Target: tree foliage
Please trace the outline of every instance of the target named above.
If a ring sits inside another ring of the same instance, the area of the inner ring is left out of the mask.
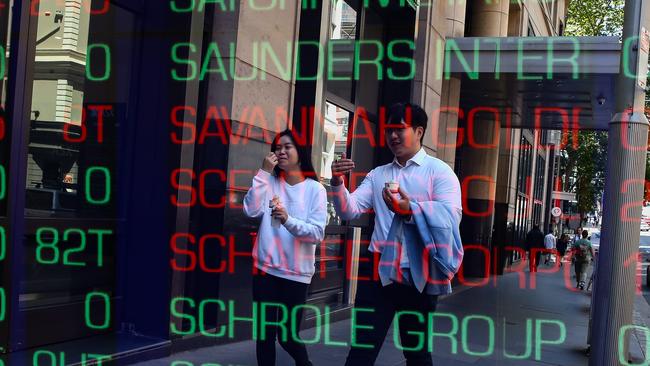
[[[564,191],[572,192],[576,192],[577,208],[583,219],[586,214],[596,209],[596,203],[601,199],[604,188],[605,169],[606,165],[607,137],[607,132],[592,132],[577,131],[578,143],[576,149],[570,143],[562,153],[563,161],[561,168],[561,173],[564,177]],[[570,135],[568,141],[573,141],[573,136]]]
[[[622,33],[624,0],[570,0],[567,16],[566,35],[571,36],[617,36],[621,37]]]
[[[576,192],[577,208],[582,217],[596,208],[596,203],[603,197],[607,147],[607,132],[578,131],[578,145],[575,150],[570,144],[562,153],[563,157],[561,171],[564,176],[565,191]],[[569,5],[565,36],[622,36],[625,0],[572,0]]]

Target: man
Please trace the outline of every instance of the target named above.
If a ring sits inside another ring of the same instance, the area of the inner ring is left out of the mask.
[[[533,228],[529,231],[526,237],[526,246],[528,251],[529,267],[529,272],[536,272],[541,258],[541,251],[544,247],[544,236],[540,229],[538,224],[535,224]]]
[[[73,189],[69,188],[72,183],[73,185],[73,176],[71,173],[67,173],[69,174],[66,174],[63,181],[66,193],[67,192],[73,192]]]
[[[568,235],[566,234],[562,234],[559,241],[557,243],[557,248],[559,257],[558,259],[560,263],[560,267],[564,266],[562,260],[565,254],[570,240]]]
[[[427,154],[421,146],[427,125],[427,114],[419,106],[407,103],[394,105],[390,109],[385,136],[386,142],[394,157],[391,163],[378,167],[369,172],[359,187],[351,195],[343,184],[341,176],[352,171],[355,162],[344,157],[332,164],[332,186],[335,206],[341,217],[348,220],[355,218],[371,209],[375,211],[375,224],[368,253],[363,253],[360,259],[359,288],[355,301],[355,307],[367,310],[357,312],[355,322],[373,327],[368,330],[356,330],[356,345],[370,345],[366,347],[352,347],[346,361],[346,366],[373,366],[396,312],[411,312],[397,319],[395,326],[400,333],[400,345],[408,365],[432,365],[432,358],[426,342],[421,343],[417,334],[428,334],[426,323],[413,314],[422,314],[425,320],[436,308],[438,295],[450,293],[451,287],[448,278],[437,285],[427,285],[426,291],[418,290],[414,283],[423,283],[410,273],[417,273],[418,263],[410,263],[409,258],[422,258],[420,253],[407,252],[406,245],[389,246],[387,241],[394,219],[410,225],[423,213],[413,213],[412,204],[431,204],[440,209],[435,212],[449,212],[445,217],[457,232],[462,214],[461,190],[458,178],[446,163]],[[380,282],[372,280],[377,269],[373,264],[372,253],[385,255],[390,250],[401,251],[398,256],[399,271],[403,278],[390,278],[387,285],[383,285],[385,278]],[[393,193],[385,187],[385,183],[398,184],[397,193]],[[459,235],[456,245],[462,246]]]
[[[587,238],[589,234],[587,230],[582,230],[582,238],[574,243],[572,248],[574,261],[574,265],[577,283],[576,287],[583,291],[585,287],[585,279],[590,260],[592,260],[595,256],[594,250],[590,242]]]
[[[574,243],[581,239],[582,227],[578,227],[575,231],[574,237],[573,239],[573,243]]]
[[[547,251],[546,255],[545,256],[545,263],[547,266],[549,262],[552,254],[553,249],[557,248],[556,247],[556,239],[551,228],[550,227],[548,233],[544,238],[544,246]]]

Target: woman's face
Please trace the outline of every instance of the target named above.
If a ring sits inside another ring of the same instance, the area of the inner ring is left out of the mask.
[[[298,152],[290,137],[288,136],[282,136],[278,141],[274,149],[274,153],[278,158],[278,167],[283,170],[287,171],[295,168],[299,166],[299,161]]]

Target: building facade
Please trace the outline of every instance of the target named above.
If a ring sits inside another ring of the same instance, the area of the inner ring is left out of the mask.
[[[0,22],[7,58],[2,101],[9,121],[2,144],[6,197],[0,208],[8,245],[2,274],[6,321],[0,323],[0,338],[6,359],[34,356],[38,351],[65,352],[71,364],[91,353],[115,358],[159,355],[201,345],[224,343],[251,338],[251,327],[244,324],[225,337],[214,336],[226,320],[218,310],[199,314],[202,304],[218,298],[240,317],[251,316],[252,248],[259,223],[244,216],[241,203],[276,133],[288,128],[311,149],[313,163],[328,193],[331,162],[344,153],[356,162],[356,170],[347,180],[353,190],[373,167],[393,160],[382,139],[387,106],[407,100],[421,105],[430,117],[423,147],[454,168],[462,184],[464,214],[461,229],[467,255],[462,270],[466,277],[487,277],[520,259],[526,232],[536,223],[548,227],[555,152],[548,144],[559,145],[561,134],[541,129],[512,127],[534,124],[518,105],[531,95],[512,98],[475,89],[476,83],[503,83],[507,80],[474,80],[467,74],[449,74],[445,61],[456,39],[467,37],[561,37],[569,1],[373,1],[365,0],[283,1],[128,1],[42,0],[36,4],[11,3],[0,15]],[[335,320],[349,316],[357,285],[355,258],[368,246],[374,223],[370,214],[348,222],[337,216],[328,194],[328,223],[325,239],[317,249],[316,270],[307,301]],[[314,314],[306,314],[306,325],[313,324]],[[88,352],[76,352],[82,344]]]

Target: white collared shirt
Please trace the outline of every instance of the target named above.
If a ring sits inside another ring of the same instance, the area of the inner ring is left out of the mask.
[[[427,154],[423,148],[418,153],[408,160],[404,167],[394,158],[393,162],[378,167],[369,172],[363,181],[352,194],[343,184],[332,187],[334,202],[337,211],[342,218],[348,220],[354,219],[373,208],[375,212],[375,226],[372,236],[369,250],[375,252],[382,252],[382,243],[386,241],[394,215],[387,207],[382,197],[382,191],[386,182],[395,181],[409,197],[411,201],[419,202],[428,201],[438,201],[449,205],[456,214],[456,222],[460,222],[462,215],[461,188],[458,178],[452,169],[443,161]],[[408,267],[408,259],[403,248],[400,267]]]

